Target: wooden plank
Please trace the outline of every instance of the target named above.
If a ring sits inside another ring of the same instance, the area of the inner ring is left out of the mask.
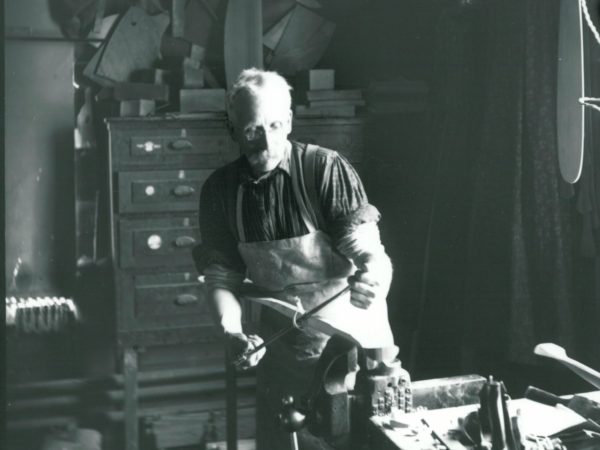
[[[185,9],[187,0],[172,0],[171,7],[171,35],[174,37],[180,38],[184,36],[185,14]]]
[[[238,385],[236,367],[231,362],[234,357],[229,351],[229,347],[226,347],[225,362],[224,360],[225,366],[226,376],[225,380],[226,384],[226,434],[227,450],[237,450],[237,429],[238,425],[237,420],[238,407],[237,394]]]
[[[344,106],[365,106],[366,102],[363,100],[355,100],[351,99],[349,100],[339,99],[334,100],[316,100],[310,101],[310,108],[316,107],[317,108],[321,107]]]
[[[276,49],[279,42],[292,16],[292,10],[290,10],[282,19],[273,26],[270,29],[263,37],[263,45],[269,49],[273,51]]]
[[[226,390],[226,385],[225,380],[221,379],[216,380],[169,385],[137,387],[136,396],[139,400],[144,400],[164,398],[180,396],[199,396],[203,394],[209,394],[217,392],[222,392]],[[125,390],[113,390],[106,392],[106,396],[112,401],[119,402],[126,398],[127,392],[127,385]],[[255,378],[241,378],[238,384],[239,389],[251,388],[257,384]]]
[[[77,419],[75,415],[71,416],[62,416],[34,419],[10,420],[6,422],[6,429],[9,433],[13,433],[27,431],[32,432],[35,430],[48,430],[49,428],[56,427],[56,428],[63,427],[70,425],[74,425],[77,423]]]
[[[293,75],[304,70],[312,69],[322,57],[327,48],[335,30],[335,24],[329,21],[307,8],[297,5],[294,9],[291,17],[282,35],[269,63],[269,69],[288,75]],[[333,89],[332,85],[326,86],[319,89]]]
[[[332,91],[335,87],[335,71],[332,69],[313,69],[308,71],[308,83],[310,91],[327,90]]]
[[[192,45],[190,42],[180,38],[175,38],[167,34],[163,34],[160,46],[160,56],[164,59],[169,60],[176,59],[181,60],[186,57],[190,56]]]
[[[183,112],[211,112],[226,111],[226,92],[222,89],[180,89],[180,110]]]
[[[155,417],[167,414],[177,414],[190,412],[207,411],[214,411],[223,408],[225,401],[220,397],[218,400],[210,400],[198,402],[192,402],[162,406],[147,406],[141,405],[138,411],[140,417]],[[123,411],[106,410],[96,411],[105,419],[112,422],[123,422],[125,417]],[[255,398],[253,394],[249,397],[241,397],[238,405],[240,409],[245,408],[252,408],[255,404]]]
[[[204,70],[184,66],[183,71],[183,87],[186,89],[195,89],[204,88]]]
[[[140,100],[129,100],[121,101],[119,105],[119,115],[122,117],[144,117],[153,114],[155,111],[156,105],[154,100],[147,100],[144,99]]]
[[[204,61],[205,57],[205,48],[199,45],[193,44],[191,46],[190,53],[189,57],[201,63],[201,65]]]
[[[126,347],[123,352],[123,362],[125,386],[124,399],[125,427],[125,432],[126,450],[138,450],[139,446],[138,413],[138,394],[137,375],[138,371],[137,352],[131,347]]]
[[[183,59],[182,67],[184,70],[188,68],[190,69],[194,69],[198,70],[202,67],[202,63],[198,60],[190,57],[187,57]]]
[[[164,13],[151,16],[140,7],[131,7],[118,22],[103,51],[95,71],[96,75],[115,82],[123,82],[128,81],[132,73],[136,70],[152,67],[159,57],[159,50],[162,36],[168,24],[168,15]]]
[[[224,42],[224,53],[225,69],[227,86],[231,87],[243,69],[254,67],[263,68],[262,22],[262,7],[261,0],[229,0],[225,19]]]
[[[27,383],[12,385],[7,385],[7,397],[11,398],[23,396],[38,396],[55,394],[56,395],[67,393],[84,391],[90,384],[92,381],[84,379],[62,379],[56,380]]]
[[[84,69],[83,74],[90,79],[95,82],[103,86],[111,86],[114,82],[114,81],[98,76],[95,72],[105,47],[104,43],[96,52],[89,61]]]
[[[351,105],[330,106],[314,107],[307,107],[299,104],[296,108],[296,115],[299,117],[352,117],[356,115],[355,106]]]
[[[169,97],[169,89],[167,85],[146,83],[139,83],[126,82],[115,84],[113,88],[113,98],[120,101],[137,100],[145,100],[168,101]]]
[[[241,439],[237,441],[237,445],[239,450],[256,450],[256,443],[254,439]],[[218,441],[220,442],[215,442],[207,443],[206,450],[228,450],[227,443],[223,441]]]
[[[36,398],[30,399],[11,401],[7,403],[6,410],[8,414],[11,414],[28,410],[32,410],[39,414],[43,412],[40,410],[52,409],[54,412],[58,409],[67,409],[80,407],[83,403],[82,399],[75,395],[68,396],[60,396]]]
[[[152,69],[142,69],[138,71],[133,72],[131,77],[132,81],[137,82],[145,83],[162,84],[168,84],[171,73],[170,71],[163,69],[154,68]]]
[[[306,92],[306,96],[309,101],[341,100],[363,100],[363,94],[362,90],[358,89],[354,89],[330,90],[325,89],[323,90],[310,90]]]

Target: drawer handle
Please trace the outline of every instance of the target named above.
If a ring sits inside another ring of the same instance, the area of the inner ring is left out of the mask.
[[[198,297],[192,294],[181,294],[177,296],[175,300],[175,304],[179,306],[184,306],[196,303],[198,302]]]
[[[143,149],[147,152],[150,153],[157,149],[161,148],[161,145],[153,142],[151,141],[145,141],[147,142],[136,144],[137,149],[138,148]]]
[[[174,195],[178,197],[184,197],[192,195],[196,192],[193,186],[184,185],[180,185],[176,187],[175,187],[173,191]]]
[[[177,238],[176,238],[174,242],[175,246],[180,248],[184,248],[193,246],[196,242],[196,241],[193,237],[189,236],[181,236]]]
[[[172,142],[171,141],[170,147],[174,150],[184,150],[193,148],[193,143],[186,139],[179,139]]]

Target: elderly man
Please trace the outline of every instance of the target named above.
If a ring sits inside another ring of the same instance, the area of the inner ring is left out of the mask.
[[[300,301],[304,310],[308,310],[350,285],[349,298],[337,300],[355,312],[368,311],[384,304],[392,274],[392,266],[380,242],[377,225],[379,213],[368,201],[362,184],[352,165],[335,151],[287,140],[292,128],[291,89],[283,77],[274,72],[249,69],[241,73],[229,94],[230,131],[241,152],[240,158],[213,173],[203,186],[200,202],[200,229],[203,243],[195,249],[194,256],[198,269],[205,277],[209,301],[214,315],[231,348],[241,353],[260,344],[262,339],[255,335],[245,335],[241,323],[241,308],[237,298],[243,296],[242,281],[247,277],[261,294],[291,303]],[[310,382],[313,368],[329,337],[318,330],[309,328],[294,331],[270,346],[267,351],[255,354],[248,362],[248,366],[256,365],[262,359],[257,371],[257,448],[279,450],[289,448],[289,436],[277,426],[277,417],[283,396],[304,394]],[[262,308],[260,334],[264,339],[290,323],[290,318],[270,308]],[[327,448],[323,442],[303,430],[298,436],[301,449]],[[385,323],[366,323],[365,326],[390,330],[385,316]]]

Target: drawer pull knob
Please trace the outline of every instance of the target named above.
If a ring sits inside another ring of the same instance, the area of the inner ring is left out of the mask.
[[[147,242],[148,247],[152,250],[157,250],[161,248],[162,244],[162,238],[158,235],[155,234],[148,237]]]
[[[178,306],[183,306],[196,303],[198,302],[198,297],[192,294],[181,294],[176,297],[175,302]]]
[[[185,248],[190,247],[194,245],[196,241],[193,237],[189,236],[181,236],[177,238],[176,238],[174,242],[175,246],[181,248]]]
[[[150,153],[157,149],[158,149],[162,146],[159,144],[157,144],[151,141],[147,141],[143,143],[141,143],[136,145],[137,147],[142,149],[143,148],[146,152]]]
[[[149,185],[145,187],[145,194],[148,196],[152,196],[154,195],[156,191],[154,187],[155,186]]]
[[[176,197],[184,197],[192,195],[196,192],[193,186],[183,185],[178,185],[173,191]]]
[[[170,147],[174,150],[184,150],[193,148],[193,143],[186,139],[179,139],[172,142],[171,141]]]

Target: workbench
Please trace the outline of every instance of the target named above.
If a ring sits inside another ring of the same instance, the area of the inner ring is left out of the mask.
[[[432,410],[417,411],[406,414],[391,421],[386,417],[375,416],[371,418],[369,424],[370,448],[381,450],[427,450],[444,447],[439,445],[439,441],[431,434],[432,429],[451,450],[463,450],[467,448],[455,439],[453,430],[459,430],[459,419],[465,418],[469,413],[477,410],[480,404],[471,404],[462,406]],[[508,405],[509,409],[513,415],[519,414],[521,431],[523,435],[532,434],[543,436],[552,434],[581,423],[583,419],[573,411],[564,407],[552,407],[523,398],[510,401]],[[600,402],[600,390],[582,394],[594,401]],[[423,420],[430,426],[424,425]]]

